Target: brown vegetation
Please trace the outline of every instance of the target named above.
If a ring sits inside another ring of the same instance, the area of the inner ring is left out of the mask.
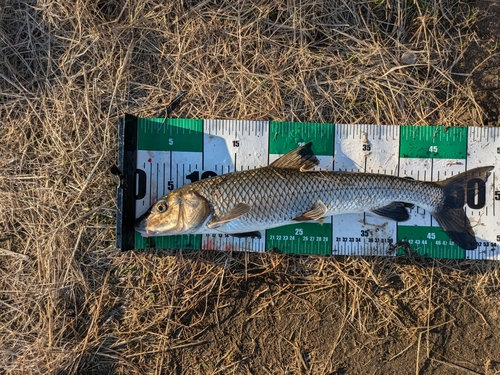
[[[489,19],[499,19],[495,2],[478,5],[454,0],[395,1],[391,0],[356,1],[280,0],[225,1],[95,0],[0,0],[0,372],[10,374],[38,373],[153,374],[369,374],[496,374],[500,373],[500,277],[498,263],[385,258],[369,259],[174,251],[120,253],[114,248],[115,184],[108,170],[116,158],[117,118],[126,112],[145,117],[156,117],[180,90],[187,94],[175,117],[262,119],[347,123],[476,125],[498,124],[498,53],[496,44],[487,40],[497,29],[488,29]]]

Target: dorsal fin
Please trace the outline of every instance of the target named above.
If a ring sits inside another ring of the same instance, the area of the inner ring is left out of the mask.
[[[270,164],[270,167],[278,168],[293,169],[308,170],[313,168],[319,165],[319,161],[312,151],[312,141],[302,146],[300,146],[284,155]]]

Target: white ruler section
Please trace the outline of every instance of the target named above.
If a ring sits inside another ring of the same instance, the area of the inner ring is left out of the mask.
[[[203,145],[203,167],[204,173],[223,174],[231,172],[253,169],[268,165],[268,150],[269,124],[265,121],[215,120],[205,120],[204,124]],[[261,239],[253,238],[237,238],[232,236],[215,233],[202,236],[202,247],[208,249],[217,249],[241,251],[265,251],[265,235]]]
[[[485,204],[483,208],[477,209],[466,208],[466,212],[470,220],[476,235],[477,241],[481,243],[476,250],[468,252],[468,256],[472,259],[500,259],[500,251],[499,246],[491,246],[495,244],[500,246],[500,162],[500,128],[483,127],[485,128],[474,127],[468,128],[468,142],[467,169],[471,169],[477,167],[491,165],[495,167],[485,186]],[[480,205],[481,202],[477,202],[477,196],[475,203]]]
[[[335,144],[334,171],[345,171],[377,173],[392,175],[398,175],[399,149],[399,127],[391,126],[375,127],[371,125],[352,125],[342,124],[335,126]],[[347,214],[333,216],[333,253],[347,255],[393,255],[397,252],[388,252],[391,245],[397,242],[397,223],[371,214]]]

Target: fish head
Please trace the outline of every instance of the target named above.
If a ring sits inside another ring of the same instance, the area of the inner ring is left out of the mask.
[[[193,190],[180,188],[164,196],[158,201],[143,215],[135,221],[135,228],[143,237],[185,234],[193,233],[200,228],[211,214],[211,209],[208,200]]]

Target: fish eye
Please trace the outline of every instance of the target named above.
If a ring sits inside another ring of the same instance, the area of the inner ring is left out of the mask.
[[[156,206],[156,210],[161,213],[165,212],[167,209],[167,204],[165,202],[161,201],[159,202],[158,202]]]

